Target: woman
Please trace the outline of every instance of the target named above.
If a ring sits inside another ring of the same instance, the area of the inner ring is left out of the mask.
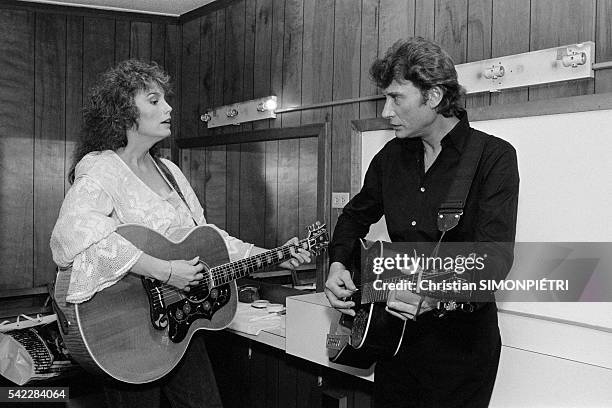
[[[54,260],[59,267],[73,266],[67,300],[76,304],[90,299],[96,292],[114,284],[129,272],[153,278],[186,291],[203,279],[203,266],[197,258],[185,260],[163,260],[148,255],[115,232],[117,226],[126,223],[141,224],[175,240],[180,239],[188,228],[206,224],[202,207],[185,177],[176,165],[167,160],[155,158],[154,145],[171,134],[171,108],[164,96],[170,92],[169,77],[156,65],[128,59],[103,74],[91,92],[84,113],[84,131],[77,147],[69,179],[72,185],[65,198],[51,238],[51,247]],[[105,392],[109,406],[159,406],[160,387],[174,406],[213,407],[222,406],[202,337],[194,336],[184,359],[173,372],[160,382],[145,386],[105,383]],[[264,250],[230,236],[224,231],[217,229],[226,242],[230,261],[240,259]],[[280,265],[289,268],[311,260],[307,251],[300,249],[298,253],[292,251],[293,258]]]

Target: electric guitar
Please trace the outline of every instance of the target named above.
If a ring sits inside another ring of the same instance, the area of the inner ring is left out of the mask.
[[[108,375],[123,382],[139,384],[154,381],[169,373],[181,359],[194,332],[200,329],[219,330],[229,326],[236,312],[238,299],[236,280],[262,268],[284,262],[291,258],[290,249],[299,247],[317,254],[326,247],[328,239],[326,227],[318,223],[309,227],[308,236],[297,244],[286,245],[237,261],[229,262],[225,241],[215,229],[207,226],[194,227],[180,242],[171,241],[157,232],[140,225],[130,224],[119,226],[116,232],[151,256],[167,260],[200,258],[205,277],[201,283],[186,292],[156,280],[129,273],[117,283],[97,293],[88,301],[76,304],[66,302],[71,270],[59,270],[55,285],[55,303],[61,335],[72,357],[87,370],[95,374]]]
[[[333,321],[326,339],[329,361],[362,369],[368,369],[378,360],[390,358],[396,355],[400,348],[408,322],[387,312],[385,308],[392,284],[401,284],[415,288],[419,286],[420,280],[427,279],[437,282],[451,282],[458,279],[453,271],[436,271],[427,273],[407,275],[398,270],[391,270],[379,275],[374,273],[375,259],[387,257],[395,252],[390,248],[393,244],[380,241],[373,242],[361,240],[361,273],[354,274],[354,280],[359,290],[348,299],[355,302],[355,316],[341,314],[339,321]],[[449,295],[439,292],[421,292],[424,294],[444,298]]]

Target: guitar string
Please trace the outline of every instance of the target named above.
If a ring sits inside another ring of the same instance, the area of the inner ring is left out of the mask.
[[[227,273],[240,267],[240,264],[244,264],[239,268],[243,271],[256,266],[262,265],[264,263],[255,259],[256,258],[267,258],[262,255],[271,255],[271,253],[277,254],[282,251],[283,259],[291,254],[290,249],[298,246],[294,244],[291,244],[286,246],[276,248],[254,256],[245,260],[241,260],[211,268],[209,271],[212,276],[213,288],[230,282],[235,279],[221,283],[216,282],[229,275]],[[168,293],[177,294],[180,300],[182,297],[179,289],[166,284],[165,283],[159,293],[165,297]],[[208,279],[207,281],[192,287],[189,292],[185,292],[186,296],[195,295],[202,292],[200,289],[208,290]],[[152,293],[156,289],[151,289]],[[232,273],[234,276],[236,273]]]
[[[291,248],[303,248],[302,244],[308,242],[307,246],[312,249],[315,245],[307,241],[317,241],[323,236],[323,232],[316,237],[303,239],[296,244],[291,244],[269,250],[249,258],[214,267],[210,269],[212,277],[213,288],[233,281],[236,274],[235,269],[239,267],[244,271],[256,267],[253,271],[259,269],[266,263],[271,264],[281,263],[286,258],[291,258]],[[157,299],[157,295],[159,294],[172,303],[185,297],[197,295],[208,290],[208,281],[192,287],[193,289],[188,292],[181,293],[182,291],[165,283],[158,292],[158,287],[149,290],[155,298],[153,302],[155,306],[161,305],[162,300]],[[231,277],[229,281],[221,283],[217,282],[226,277]],[[280,251],[282,258],[271,261],[277,256]],[[170,295],[176,295],[170,299]]]

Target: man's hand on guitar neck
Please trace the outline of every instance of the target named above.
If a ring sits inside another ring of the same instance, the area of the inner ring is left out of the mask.
[[[351,296],[357,289],[351,278],[351,274],[341,262],[333,262],[330,266],[328,277],[325,286],[326,286],[325,293],[331,306],[343,313],[355,316],[355,312],[352,308],[356,305],[353,301],[348,301],[342,300]]]

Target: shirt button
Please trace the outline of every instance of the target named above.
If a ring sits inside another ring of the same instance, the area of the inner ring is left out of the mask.
[[[412,221],[411,224],[412,226],[416,226],[416,221]]]
[[[425,192],[425,188],[424,187],[420,187],[420,191],[423,192]]]

